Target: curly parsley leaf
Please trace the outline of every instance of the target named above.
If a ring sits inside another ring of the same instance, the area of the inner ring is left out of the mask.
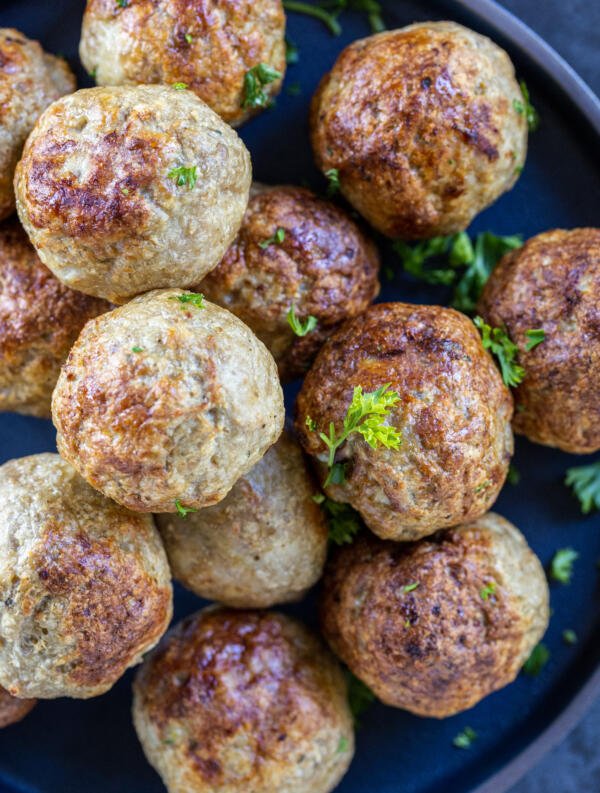
[[[327,170],[324,174],[328,181],[327,192],[327,196],[330,198],[339,192],[341,187],[339,177],[339,170],[335,168],[330,168],[332,169]]]
[[[589,514],[593,509],[600,510],[600,460],[589,465],[569,468],[566,473],[565,484],[572,488],[581,505],[581,509],[584,514]]]
[[[287,321],[296,336],[303,337],[316,329],[318,322],[317,318],[310,314],[304,321],[298,318],[295,313],[295,306],[292,304],[287,314]]]
[[[273,244],[280,245],[284,242],[285,238],[285,231],[283,228],[279,227],[273,235],[269,238],[259,243],[259,247],[264,250]]]
[[[495,594],[496,590],[496,581],[492,581],[484,586],[480,589],[480,596],[482,600],[487,601],[491,596]]]
[[[200,293],[187,292],[176,296],[169,298],[175,300],[183,304],[190,304],[194,305],[197,309],[205,309],[204,300],[204,295]]]
[[[550,652],[544,643],[538,643],[521,669],[526,675],[534,677],[538,675],[547,663],[550,657]]]
[[[194,508],[184,506],[178,498],[174,501],[177,513],[183,518],[187,517],[188,514],[198,512],[198,510]]]
[[[174,180],[176,185],[180,187],[187,185],[190,190],[194,188],[197,180],[197,166],[180,166],[172,168],[168,174],[168,178]]]
[[[542,329],[530,329],[525,331],[525,335],[527,339],[526,346],[526,351],[529,351],[533,349],[538,345],[545,340],[545,331]]]
[[[394,251],[400,256],[404,270],[412,276],[429,284],[435,285],[439,284],[448,285],[454,282],[456,275],[455,269],[450,267],[440,268],[427,268],[427,263],[430,258],[447,253],[453,244],[454,236],[445,237],[442,236],[423,241],[413,245],[409,245],[401,240],[395,240],[393,244]]]
[[[269,99],[263,88],[267,85],[281,78],[282,73],[265,63],[260,63],[247,71],[244,78],[242,108],[262,108],[267,107],[269,103]]]
[[[336,545],[351,544],[354,540],[361,529],[360,516],[350,505],[336,502],[320,493],[314,497],[315,502],[320,504],[325,516],[328,527],[328,536],[330,541]]]
[[[514,387],[521,383],[525,376],[525,370],[516,361],[518,350],[517,346],[513,343],[504,329],[492,327],[484,322],[482,318],[478,316],[472,320],[481,333],[483,347],[495,355],[500,365],[503,381],[508,387]]]
[[[476,732],[471,728],[467,726],[462,731],[457,734],[453,740],[453,744],[456,748],[465,749],[469,749],[478,736]]]
[[[354,718],[355,726],[359,726],[359,718],[376,700],[375,694],[360,680],[354,675],[347,670],[348,690],[348,701],[351,712]]]
[[[564,548],[556,551],[551,562],[550,573],[552,579],[565,585],[570,584],[573,573],[573,565],[579,555],[573,548]]]

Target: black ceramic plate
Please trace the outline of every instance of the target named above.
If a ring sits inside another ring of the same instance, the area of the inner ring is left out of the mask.
[[[506,485],[495,508],[518,525],[546,565],[557,548],[571,546],[581,554],[571,586],[552,586],[552,620],[546,639],[552,658],[537,679],[521,676],[512,686],[495,694],[469,712],[444,721],[424,720],[377,704],[362,719],[355,761],[339,788],[340,793],[468,793],[499,793],[570,725],[599,687],[600,637],[598,622],[598,560],[600,556],[600,520],[597,515],[585,518],[562,482],[566,468],[582,460],[517,439],[515,463],[523,476],[518,486]],[[391,2],[384,2],[387,27],[399,27],[417,20],[451,18],[490,35],[507,48],[528,85],[542,118],[541,129],[530,138],[530,152],[522,178],[514,189],[478,218],[471,229],[530,235],[552,228],[597,225],[600,202],[600,173],[590,154],[599,146],[593,128],[600,129],[598,105],[569,69],[521,24],[487,0],[452,2]],[[4,793],[160,793],[164,788],[145,761],[130,722],[130,673],[107,695],[87,702],[63,700],[43,703],[21,723],[2,731],[0,738],[0,790]],[[284,90],[275,107],[244,127],[241,132],[252,153],[256,178],[266,183],[305,182],[321,190],[324,181],[313,168],[306,127],[308,102],[317,82],[346,43],[369,33],[365,18],[349,13],[343,17],[343,35],[334,39],[319,23],[304,17],[290,16],[288,33],[300,50],[300,64],[290,67],[286,84],[300,83],[301,93],[293,97]],[[16,0],[0,3],[0,26],[16,26],[52,51],[64,53],[78,70],[81,86],[90,84],[76,60],[83,0]],[[11,415],[0,416],[0,460],[55,449],[53,427],[47,422]],[[382,298],[434,303],[448,300],[443,290],[423,287],[398,272],[383,290]],[[468,724],[480,735],[469,752],[452,747],[452,738]],[[180,589],[177,593],[177,617],[198,608],[202,602]],[[314,625],[314,600],[292,609]],[[564,646],[560,634],[569,627],[580,637],[577,646]],[[385,265],[396,267],[394,255],[386,248]],[[286,394],[291,407],[295,389]]]

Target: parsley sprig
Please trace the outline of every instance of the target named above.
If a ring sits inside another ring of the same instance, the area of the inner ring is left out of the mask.
[[[529,329],[525,331],[525,335],[527,339],[526,346],[526,351],[529,351],[533,349],[538,345],[545,340],[545,333],[544,329]]]
[[[589,514],[593,509],[600,510],[600,460],[589,465],[569,468],[566,473],[565,484],[572,488],[581,505],[581,509],[584,514]]]
[[[321,507],[325,515],[328,527],[328,536],[330,541],[336,545],[351,544],[355,539],[361,528],[360,516],[350,505],[333,501],[321,493],[317,493],[313,498]]]
[[[381,4],[376,0],[321,0],[315,4],[293,0],[284,0],[283,5],[286,11],[304,14],[317,19],[322,22],[333,35],[338,36],[343,32],[338,18],[346,9],[367,14],[371,28],[374,33],[380,32],[386,29],[382,16]]]
[[[529,131],[533,132],[538,129],[540,122],[539,115],[537,111],[531,103],[529,91],[524,80],[520,80],[519,84],[522,96],[522,101],[518,99],[513,100],[513,107],[516,112],[521,115],[525,115]]]
[[[205,309],[204,300],[204,295],[200,293],[187,292],[170,298],[184,304],[190,304],[194,305],[197,309]]]
[[[339,192],[341,187],[340,183],[339,174],[339,169],[335,168],[330,168],[332,169],[327,170],[324,174],[328,181],[327,190],[327,197],[331,198]]]
[[[175,184],[180,187],[187,185],[190,190],[194,188],[197,180],[197,166],[179,166],[171,169],[167,176],[175,181]]]
[[[303,337],[314,330],[317,326],[318,322],[317,318],[312,315],[310,315],[304,320],[299,319],[296,315],[295,310],[295,306],[292,304],[287,314],[287,319],[288,323],[295,334],[300,337]]]
[[[264,250],[273,244],[280,245],[284,242],[285,238],[285,231],[282,227],[278,227],[274,234],[270,237],[264,240],[259,243],[259,247]]]
[[[281,78],[282,73],[265,63],[261,63],[256,65],[246,72],[244,79],[243,90],[242,108],[263,108],[268,106],[269,102],[269,98],[263,89],[265,85],[267,85]]]
[[[188,507],[184,506],[180,500],[176,499],[174,503],[176,508],[177,513],[183,518],[187,517],[188,514],[198,512],[197,508]]]
[[[552,579],[565,585],[570,584],[573,573],[573,566],[579,555],[573,548],[564,548],[556,551],[552,559],[550,569],[550,574]]]
[[[535,646],[529,657],[525,662],[522,668],[522,670],[526,675],[534,677],[539,674],[550,658],[550,653],[545,644],[541,643]]]
[[[474,323],[481,333],[483,348],[493,353],[499,361],[504,383],[511,388],[520,384],[525,376],[525,370],[516,362],[518,351],[517,345],[513,343],[503,328],[491,327],[480,316],[474,317]]]
[[[370,688],[348,670],[347,674],[348,688],[348,701],[351,712],[354,718],[355,726],[359,726],[360,716],[375,702],[376,698],[375,694],[370,689]]]
[[[465,749],[469,749],[478,736],[476,732],[472,728],[467,726],[462,731],[457,734],[453,740],[453,744],[456,748]]]

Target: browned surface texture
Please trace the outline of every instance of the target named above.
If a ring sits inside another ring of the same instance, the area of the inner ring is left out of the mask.
[[[482,294],[478,310],[490,325],[506,327],[509,337],[519,346],[519,361],[526,371],[525,379],[515,392],[516,409],[513,421],[514,429],[534,441],[574,453],[589,453],[600,449],[600,229],[584,228],[569,231],[553,230],[534,237],[521,248],[506,256],[494,270]],[[543,329],[546,336],[541,343],[528,352],[526,330]]]
[[[313,100],[311,115],[312,142],[318,167],[324,171],[338,168],[343,195],[380,231],[392,237],[425,238],[465,229],[475,215],[513,185],[526,154],[527,130],[525,115],[514,110],[513,101],[523,101],[508,55],[488,39],[452,22],[420,23],[354,42],[340,54],[331,72],[324,77]]]
[[[274,613],[208,609],[186,619],[170,632],[154,654],[147,659],[134,683],[134,722],[147,757],[161,775],[170,793],[326,793],[334,788],[347,769],[354,749],[352,720],[346,700],[346,685],[340,668],[315,637],[292,619]]]
[[[12,696],[4,689],[0,686],[0,728],[4,728],[21,720],[32,710],[36,703],[36,699],[19,699]]]
[[[364,533],[353,545],[337,551],[326,571],[321,607],[322,629],[333,649],[383,702],[424,716],[445,717],[471,707],[485,696],[511,682],[545,630],[548,619],[548,590],[543,569],[519,532],[501,517],[491,513],[469,524],[441,532],[428,539],[409,544],[384,542]],[[495,591],[484,598],[481,590],[492,585]]]
[[[268,347],[276,359],[281,377],[286,380],[303,375],[326,338],[346,319],[362,312],[376,296],[379,290],[378,274],[379,257],[375,246],[349,216],[335,205],[320,199],[309,190],[296,187],[264,188],[258,185],[252,196],[240,231],[219,266],[206,277],[198,288],[210,299],[229,309],[243,320]],[[297,318],[305,320],[310,314],[318,319],[317,329],[301,338],[294,334],[287,320],[287,314],[293,304]],[[279,228],[285,231],[284,242],[263,248],[259,244],[273,237]]]
[[[284,35],[285,17],[280,0],[135,0],[122,9],[112,0],[88,0],[83,22],[80,52],[84,65],[100,85],[142,84],[183,82],[228,123],[237,126],[259,110],[242,107],[244,76],[253,66],[263,63],[284,74],[286,68]],[[264,86],[267,97],[273,97],[280,91],[282,79]]]
[[[327,450],[317,432],[311,432],[305,424],[308,415],[320,430],[327,430],[332,421],[339,433],[356,385],[368,393],[388,383],[400,398],[387,421],[403,435],[400,449],[370,448],[361,436],[353,434],[338,452],[338,461],[347,463],[345,484],[329,486],[329,494],[338,501],[347,501],[360,511],[368,526],[382,538],[410,540],[479,516],[492,505],[504,481],[513,447],[511,427],[512,399],[489,355],[483,349],[479,335],[469,318],[451,309],[398,303],[377,304],[344,326],[326,342],[304,382],[297,401],[296,427],[305,450],[316,458],[323,474]]]
[[[13,188],[13,178],[15,167],[21,155],[23,145],[37,118],[48,105],[64,94],[75,90],[75,80],[65,60],[45,53],[38,42],[29,39],[17,30],[10,28],[0,28],[0,220],[10,215],[15,210],[15,200]]]
[[[151,517],[128,512],[89,487],[64,460],[53,454],[42,454],[8,462],[0,468],[0,600],[4,606],[0,627],[0,682],[12,695],[48,698],[63,696],[86,698],[105,692],[156,643],[166,629],[172,613],[170,574],[166,556]]]
[[[86,321],[110,308],[109,304],[70,289],[61,284],[40,261],[17,220],[13,219],[0,225],[0,410],[11,410],[43,417],[50,417],[50,400],[62,364]]]

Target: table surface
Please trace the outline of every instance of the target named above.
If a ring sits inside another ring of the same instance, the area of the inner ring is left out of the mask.
[[[600,3],[587,0],[529,0],[502,0],[502,4],[525,22],[551,44],[576,70],[588,83],[596,93],[600,93]],[[588,715],[563,743],[549,754],[512,789],[510,793],[585,793],[600,790],[600,754],[598,750],[600,735],[600,699],[592,707]]]

